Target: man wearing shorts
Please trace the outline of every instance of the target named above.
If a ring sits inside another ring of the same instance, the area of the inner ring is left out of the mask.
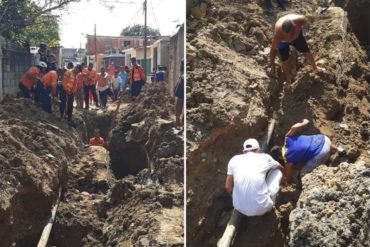
[[[271,156],[276,160],[285,163],[284,168],[285,178],[288,184],[291,182],[293,171],[293,167],[298,173],[298,178],[303,176],[322,164],[326,163],[331,153],[337,151],[340,153],[344,152],[343,148],[339,148],[332,144],[329,138],[323,134],[309,135],[297,135],[300,129],[308,124],[310,120],[304,119],[302,122],[294,124],[285,136],[285,143],[283,147],[275,146],[271,150]]]
[[[285,82],[289,85],[292,81],[292,75],[291,70],[289,66],[289,50],[290,45],[294,46],[299,52],[303,53],[306,58],[308,62],[315,70],[318,69],[315,62],[314,58],[308,46],[302,31],[302,27],[306,22],[306,18],[302,15],[293,14],[289,14],[282,17],[276,22],[275,26],[274,35],[270,52],[270,63],[271,71],[269,72],[271,76],[275,76],[275,65],[274,61],[276,56],[276,50],[278,49],[279,53],[282,63],[283,72],[285,77]]]

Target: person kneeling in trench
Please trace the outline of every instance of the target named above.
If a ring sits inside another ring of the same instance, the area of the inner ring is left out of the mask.
[[[268,212],[273,208],[280,186],[280,182],[282,178],[282,166],[269,155],[268,154],[260,153],[260,148],[257,139],[247,139],[243,145],[243,154],[234,156],[229,162],[225,187],[228,193],[232,196],[234,209],[247,216],[258,216],[263,215]]]
[[[104,147],[106,143],[105,142],[103,138],[102,138],[100,134],[100,130],[99,129],[95,129],[94,132],[94,137],[92,137],[89,141],[89,145],[92,146],[102,146]]]
[[[338,152],[341,154],[345,153],[343,147],[338,147],[332,144],[330,139],[326,136],[322,134],[310,135],[298,135],[298,134],[302,127],[306,126],[310,122],[306,118],[302,122],[294,124],[290,129],[285,136],[285,143],[283,147],[275,146],[271,149],[271,155],[274,159],[279,161],[280,163],[284,163],[284,173],[286,182],[290,183],[293,177],[295,177],[298,188],[301,189],[301,182],[300,178],[322,164],[325,164],[328,160],[331,153]]]

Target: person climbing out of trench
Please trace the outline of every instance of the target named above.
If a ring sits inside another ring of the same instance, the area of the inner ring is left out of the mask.
[[[134,56],[131,60],[132,65],[129,72],[129,83],[131,83],[131,93],[132,101],[134,101],[140,94],[142,87],[144,84],[146,79],[145,75],[144,70],[138,63],[137,65],[137,61],[135,57]]]
[[[267,73],[274,78],[276,75],[275,63],[276,51],[278,49],[282,65],[283,72],[285,79],[286,84],[290,85],[292,81],[292,72],[289,63],[289,55],[290,45],[294,46],[299,52],[303,53],[308,62],[313,68],[315,70],[323,70],[322,68],[318,68],[304,36],[303,33],[302,26],[307,23],[306,17],[303,15],[293,14],[289,14],[279,18],[275,25],[274,34],[270,51],[270,69]]]
[[[337,152],[340,154],[344,154],[345,152],[344,148],[335,146],[328,137],[322,134],[310,135],[299,135],[299,133],[303,127],[310,123],[306,118],[302,122],[294,124],[286,134],[285,137],[285,143],[283,147],[279,146],[275,146],[271,149],[270,153],[273,158],[283,164],[285,179],[288,184],[292,182],[292,177],[295,177],[298,188],[301,188],[301,177],[310,172],[318,166],[327,162],[331,153]]]
[[[232,196],[234,209],[247,216],[258,216],[263,215],[268,212],[273,208],[280,187],[280,183],[283,176],[282,173],[283,167],[268,154],[260,153],[260,149],[258,141],[255,139],[247,139],[243,145],[243,154],[236,155],[229,161],[225,186],[226,191]]]
[[[100,131],[99,129],[95,129],[94,132],[94,137],[90,138],[89,143],[90,146],[103,146],[103,148],[106,144],[106,143],[102,137],[101,136]]]
[[[37,94],[36,90],[36,86],[38,82],[45,73],[46,71],[47,65],[45,62],[41,61],[37,66],[33,66],[28,69],[28,71],[24,74],[20,80],[19,84],[19,88],[21,92],[22,97],[27,98],[31,98],[31,94]]]

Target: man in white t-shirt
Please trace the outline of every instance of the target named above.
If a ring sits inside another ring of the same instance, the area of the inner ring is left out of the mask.
[[[280,164],[267,154],[260,153],[260,148],[257,139],[247,139],[243,145],[243,154],[235,155],[229,162],[225,187],[228,193],[232,195],[234,208],[246,216],[255,216],[262,215],[270,211],[274,205],[277,194],[279,190],[280,184],[282,177],[282,168]]]

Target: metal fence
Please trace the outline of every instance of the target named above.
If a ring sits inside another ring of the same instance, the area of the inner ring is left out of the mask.
[[[22,76],[27,70],[31,66],[32,60],[32,56],[29,51],[22,47],[13,44],[4,38],[0,36],[0,97],[0,101],[7,95],[16,95],[19,90],[18,87],[19,81]]]

